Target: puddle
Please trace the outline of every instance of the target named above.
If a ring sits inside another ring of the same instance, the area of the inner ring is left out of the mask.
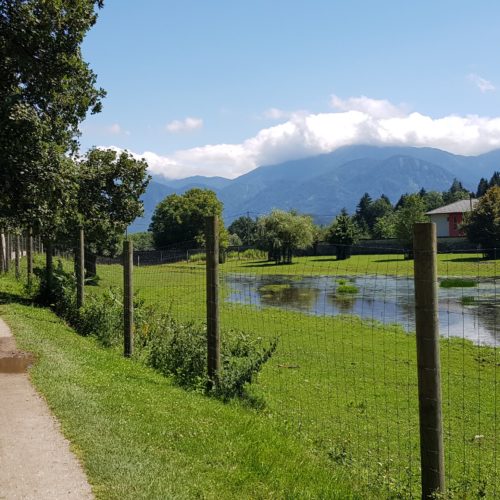
[[[33,364],[34,358],[31,354],[20,352],[4,357],[0,357],[0,374],[13,373],[22,373],[26,372],[27,368]]]
[[[261,307],[274,307],[322,316],[334,316],[342,314],[356,315],[366,319],[374,319],[386,324],[400,323],[408,332],[415,330],[414,295],[414,286],[413,279],[380,275],[348,276],[264,276],[225,274],[225,281],[231,291],[226,300],[230,302],[245,304]],[[439,288],[439,311],[440,331],[442,336],[454,336],[468,339],[477,344],[500,346],[500,294],[495,280],[479,280],[475,288]],[[342,293],[341,287],[354,287],[355,293]]]

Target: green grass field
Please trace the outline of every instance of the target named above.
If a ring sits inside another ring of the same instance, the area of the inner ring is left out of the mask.
[[[404,498],[419,497],[418,405],[417,396],[415,337],[406,333],[397,325],[389,326],[351,316],[314,316],[276,308],[260,308],[221,301],[221,323],[223,328],[240,328],[266,338],[278,336],[280,341],[276,354],[265,367],[251,391],[266,402],[265,415],[291,435],[295,435],[312,450],[329,458],[332,464],[345,469],[347,475],[366,487],[375,484],[383,486],[384,495]],[[484,494],[492,498],[500,489],[500,482],[497,476],[497,417],[500,413],[497,383],[500,358],[495,349],[475,346],[467,341],[452,338],[441,340],[443,402],[447,479],[451,496],[473,498]],[[134,270],[135,288],[139,297],[170,312],[181,321],[203,321],[205,314],[205,276],[203,263],[139,267]],[[392,256],[359,256],[337,264],[329,259],[300,258],[291,266],[276,266],[261,262],[230,262],[221,266],[221,271],[247,275],[269,273],[296,275],[327,274],[343,276],[364,273],[410,275],[412,263]],[[440,256],[439,267],[442,276],[495,276],[496,262],[482,262],[477,256]],[[118,266],[101,266],[101,287],[120,284],[122,269]]]
[[[307,257],[294,257],[292,265],[278,265],[264,261],[244,261],[232,260],[223,265],[224,269],[228,272],[269,274],[314,275],[322,274],[343,275],[378,274],[408,276],[413,276],[413,261],[404,259],[403,255],[393,254],[383,255],[357,255],[343,261],[337,261],[335,257],[329,256]],[[483,260],[480,254],[472,254],[438,254],[438,272],[440,276],[475,277],[491,277],[499,274],[500,259],[494,260]],[[203,261],[197,264],[204,267]]]
[[[134,360],[126,360],[115,350],[102,348],[94,339],[80,337],[49,310],[29,305],[20,287],[10,278],[0,278],[0,316],[8,322],[14,332],[19,348],[35,353],[37,361],[30,371],[31,379],[61,423],[62,430],[82,462],[97,499],[193,499],[268,499],[364,498],[371,493],[349,484],[341,467],[333,467],[327,457],[314,451],[297,437],[289,435],[266,413],[258,413],[237,403],[225,404],[197,393],[187,392],[172,385],[168,380]]]

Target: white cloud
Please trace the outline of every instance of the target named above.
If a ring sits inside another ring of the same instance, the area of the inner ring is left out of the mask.
[[[387,100],[375,99],[369,98],[365,96],[353,97],[347,99],[343,99],[332,93],[330,103],[333,108],[342,111],[358,111],[366,113],[375,118],[381,118],[401,115],[405,114],[406,108],[404,105],[396,106]]]
[[[435,118],[417,112],[405,113],[401,106],[396,106],[388,101],[359,97],[343,100],[336,97],[335,104],[342,111],[316,114],[294,114],[287,120],[280,124],[260,130],[256,135],[238,144],[215,144],[177,151],[167,157],[148,152],[138,156],[145,157],[149,164],[151,172],[169,178],[181,178],[193,175],[218,175],[233,178],[248,172],[259,166],[330,152],[340,147],[354,144],[391,145],[440,148],[453,153],[467,155],[479,154],[500,147],[500,118],[481,117],[476,115],[460,116],[453,115]]]
[[[203,126],[203,120],[200,118],[188,117],[183,120],[175,120],[171,122],[166,125],[166,130],[172,133],[187,132],[202,128]]]
[[[496,87],[489,81],[474,73],[470,73],[466,78],[474,84],[475,84],[478,89],[483,93],[485,93],[489,91],[495,91]]]
[[[125,130],[117,123],[112,124],[112,125],[105,127],[105,131],[107,134],[116,135],[124,135],[129,136],[131,135],[130,131],[126,130]]]
[[[263,112],[257,117],[269,120],[279,120],[290,119],[298,115],[306,115],[309,113],[304,110],[292,111],[288,111],[272,107],[274,108],[269,108]]]

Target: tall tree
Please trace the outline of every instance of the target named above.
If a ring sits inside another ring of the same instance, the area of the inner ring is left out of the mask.
[[[155,209],[149,229],[152,233],[154,243],[156,248],[161,248],[172,244],[193,245],[193,241],[199,244],[204,244],[205,220],[206,216],[214,215],[221,216],[223,206],[213,191],[207,189],[193,188],[181,195],[173,194],[166,197]],[[227,233],[221,224],[220,224],[222,237]]]
[[[314,236],[314,226],[311,216],[301,215],[293,211],[288,212],[281,210],[273,210],[270,214],[260,218],[258,222],[259,239],[258,244],[261,249],[268,251],[269,260],[274,260],[277,264],[282,263],[287,264],[292,263],[293,254],[295,250],[308,248],[313,244]]]
[[[96,21],[96,8],[102,7],[102,0],[0,0],[0,119],[0,214],[52,229],[57,226],[59,214],[73,198],[76,187],[74,166],[67,155],[76,151],[79,125],[89,111],[99,112],[104,91],[95,86],[96,77],[82,57],[80,47],[85,35]]]
[[[444,205],[443,193],[436,191],[428,191],[422,196],[421,196],[424,202],[426,207],[426,211],[429,211],[435,209]]]
[[[467,191],[459,180],[455,178],[452,183],[448,191],[443,192],[443,201],[447,204],[451,204],[451,203],[469,198],[469,191]]]
[[[257,230],[258,226],[257,221],[248,216],[241,216],[233,221],[228,228],[228,233],[237,235],[241,241],[243,245],[251,245],[255,244],[257,237]]]
[[[118,249],[118,243],[121,239],[126,229],[134,219],[143,213],[143,204],[140,198],[145,192],[150,179],[147,173],[147,163],[143,160],[139,160],[126,152],[118,153],[112,150],[91,149],[78,164],[78,194],[77,212],[85,232],[88,256],[105,255],[114,255]]]
[[[425,216],[426,208],[425,201],[417,194],[406,195],[403,201],[401,207],[397,210],[396,215],[395,230],[396,236],[406,247],[408,257],[413,259],[413,227],[415,223],[421,222],[425,222],[429,219]]]
[[[499,171],[495,171],[492,176],[488,184],[488,186],[489,188],[495,186],[500,186],[500,173]]]
[[[493,186],[480,198],[477,205],[474,210],[467,214],[463,226],[466,235],[470,242],[480,244],[488,258],[500,258],[500,186]]]
[[[336,245],[336,255],[338,260],[344,260],[350,257],[351,249],[353,244],[357,243],[361,231],[355,220],[349,216],[345,208],[338,215],[327,230],[327,241]]]
[[[478,198],[484,195],[488,189],[489,186],[488,181],[486,178],[481,178],[478,185],[476,192],[476,197]]]
[[[366,191],[361,198],[356,208],[355,219],[358,225],[364,233],[369,233],[371,227],[373,226],[372,221],[371,207],[373,202],[371,197]]]

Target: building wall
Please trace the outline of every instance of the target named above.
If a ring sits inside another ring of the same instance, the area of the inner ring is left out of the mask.
[[[451,236],[449,232],[449,227],[448,214],[435,214],[430,216],[431,222],[435,223],[436,227],[437,237],[446,237]]]
[[[449,229],[449,235],[455,237],[459,236],[463,236],[463,231],[460,230],[460,225],[462,224],[463,220],[463,213],[459,212],[460,213],[450,213],[448,217]]]

